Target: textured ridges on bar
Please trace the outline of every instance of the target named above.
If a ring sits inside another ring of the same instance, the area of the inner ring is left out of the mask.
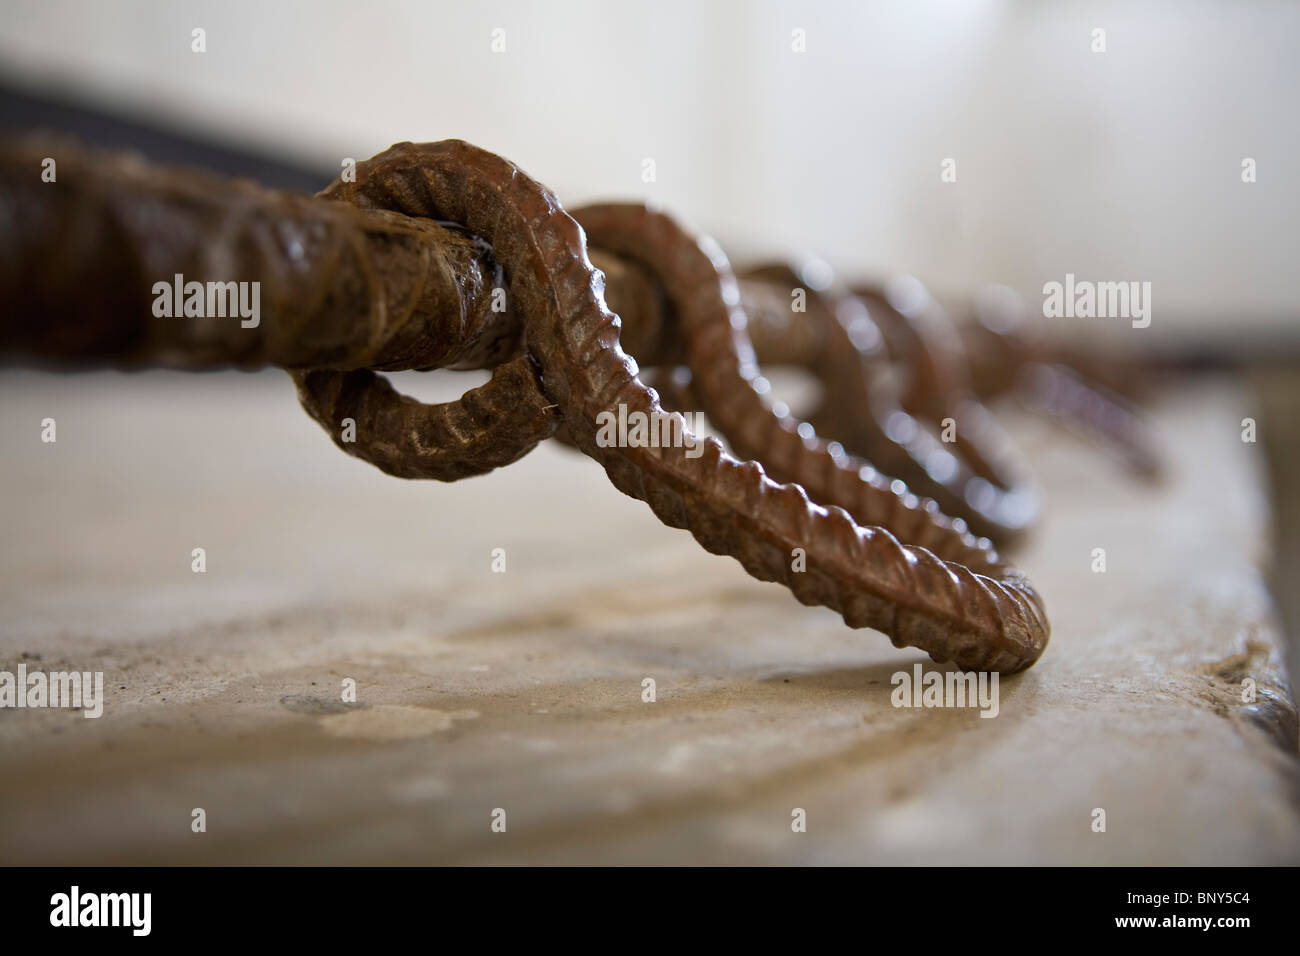
[[[747,326],[755,330],[768,359],[794,356],[824,384],[824,400],[808,417],[818,435],[871,462],[878,471],[903,481],[913,492],[929,496],[946,512],[966,515],[973,530],[1004,540],[1022,532],[1035,516],[1030,480],[1006,437],[978,403],[962,402],[962,383],[953,363],[941,363],[934,329],[884,335],[868,306],[821,264],[817,282],[808,281],[800,265],[779,262],[747,271],[748,298],[767,310]],[[918,376],[934,394],[927,394],[926,417],[937,427],[951,415],[957,430],[956,441],[947,446],[916,422],[910,429],[900,422],[891,429],[888,423],[913,417],[894,389],[879,382],[890,360],[884,344],[902,338],[910,344],[911,396],[916,395]],[[807,295],[805,321],[796,324],[772,314],[778,296],[760,294],[765,285],[772,292],[803,288]],[[964,491],[979,477],[980,497],[968,497]],[[910,321],[890,310],[888,316],[898,322]],[[781,475],[792,480],[801,480],[797,474]]]
[[[396,392],[386,380],[367,370],[344,373],[322,370],[292,372],[304,408],[329,434],[337,446],[350,455],[364,459],[389,474],[402,478],[453,481],[482,474],[517,460],[554,432],[558,419],[537,384],[531,361],[526,355],[498,366],[487,383],[466,393],[453,403],[425,404]],[[354,423],[351,440],[345,439],[344,422],[348,418]]]
[[[849,451],[866,455],[881,469],[935,499],[944,510],[965,514],[974,531],[1007,541],[1024,532],[1037,515],[1037,497],[1030,474],[1009,439],[971,392],[957,333],[936,307],[905,315],[893,308],[883,294],[863,291],[865,301],[841,282],[834,280],[811,296],[810,318],[824,329],[823,347],[816,363],[832,394],[856,394],[850,405],[827,402],[812,415],[822,432],[840,441]],[[887,353],[907,366],[909,382],[903,399],[868,387],[867,377],[885,362]],[[871,349],[860,349],[843,318],[849,310],[859,313],[855,321],[872,322],[879,344]],[[937,428],[950,417],[955,430],[954,440],[946,445],[919,424],[924,419]],[[759,269],[762,276],[784,275],[787,282],[801,282],[797,269],[788,266]],[[937,457],[945,458],[946,473],[937,472],[928,464]],[[890,420],[902,419],[891,428]]]
[[[722,541],[714,522],[692,521],[688,527],[709,550],[730,550],[755,577],[783,582],[805,603],[825,604],[839,610],[850,625],[880,628],[898,643],[922,646],[940,659],[954,659],[968,665],[1014,670],[1033,662],[1046,644],[1047,628],[1038,599],[1017,573],[1006,571],[1008,586],[961,565],[949,565],[923,548],[903,546],[884,528],[858,529],[843,510],[817,508],[798,485],[774,485],[757,464],[734,465],[711,443],[701,461],[711,470],[714,490],[733,500],[739,523],[774,513],[787,519],[780,530],[754,519],[751,539]],[[626,242],[619,242],[618,211],[612,207],[604,220],[600,209],[582,211],[602,246],[649,263],[674,291],[687,290],[678,311],[688,326],[693,312],[713,309],[714,319],[701,330],[702,348],[692,350],[697,361],[703,353],[714,361],[697,366],[701,378],[716,370],[734,370],[732,394],[750,391],[741,370],[743,352],[711,351],[741,327],[722,301],[722,312],[705,294],[721,285],[676,260],[661,255],[656,262],[656,240],[677,251],[685,247],[673,237],[660,236],[668,219],[646,212],[626,226]],[[840,496],[851,490],[868,496],[868,507],[885,506],[888,520],[926,542],[974,559],[983,570],[1004,571],[995,554],[949,524],[934,510],[860,478],[853,465],[822,454],[816,483]],[[809,548],[809,572],[791,571],[789,549],[815,540],[818,546]],[[758,444],[803,442],[778,424],[758,439]],[[699,492],[683,483],[688,517],[707,510],[690,498]],[[818,559],[839,557],[836,573],[822,573]],[[718,254],[709,249],[706,262],[717,271]],[[879,568],[885,573],[873,580],[867,570]],[[666,274],[675,265],[680,275]]]
[[[449,403],[427,405],[399,394],[386,381],[368,371],[345,373],[318,370],[294,375],[301,402],[341,449],[398,477],[450,481],[478,475],[518,460],[555,432],[559,419],[554,407],[541,390],[531,358],[521,356],[496,366],[488,382]],[[388,161],[410,152],[392,151],[358,165],[356,182],[336,182],[321,195],[348,201],[376,216],[433,219],[445,198],[436,193],[439,183],[418,165]],[[447,310],[440,329],[423,322],[408,322],[413,311],[408,304],[395,318],[380,299],[375,340],[382,343],[393,327],[410,327],[437,340],[425,352],[442,356],[442,364],[454,365],[469,355],[483,356],[520,337],[508,327],[519,322],[513,314],[496,313],[500,318],[486,321],[482,312],[466,310],[481,303],[462,298],[459,308]],[[342,419],[351,418],[356,423],[353,441],[342,440]]]
[[[648,415],[664,413],[653,395],[636,377],[636,364],[619,349],[619,321],[606,309],[581,229],[548,191],[499,157],[457,141],[417,146],[402,143],[376,158],[364,184],[358,175],[356,200],[459,224],[489,242],[506,271],[512,309],[524,319],[527,350],[541,368],[541,389],[558,408],[575,444],[602,464],[616,488],[645,501],[666,525],[687,528],[707,551],[734,556],[755,578],[784,584],[804,603],[825,605],[839,611],[851,626],[881,629],[897,643],[921,647],[940,660],[954,659],[962,666],[1015,670],[1033,663],[1047,642],[1047,628],[1041,613],[1026,615],[1020,609],[1038,600],[1016,574],[1007,571],[1008,587],[897,539],[882,527],[858,527],[843,510],[815,505],[801,486],[770,481],[759,464],[737,462],[714,440],[705,440],[697,458],[678,447],[602,447],[596,443],[597,415],[621,405]],[[721,323],[734,322],[725,300],[739,301],[718,251],[679,241],[666,217],[654,223],[669,259],[654,266],[691,291],[677,307],[701,312],[712,306],[706,287],[722,298]],[[988,547],[975,545],[933,512],[859,478],[871,505],[922,539],[1002,571]],[[700,370],[701,377],[721,363],[738,377],[742,344],[707,321],[682,317],[685,324],[718,351]],[[811,478],[843,492],[844,477],[827,470]],[[808,571],[792,570],[794,548],[806,549]]]
[[[984,568],[994,565],[997,559],[939,511],[918,498],[895,493],[867,462],[852,456],[833,456],[823,440],[801,438],[795,418],[776,415],[751,384],[759,372],[746,334],[744,313],[732,305],[740,299],[722,252],[712,243],[702,249],[666,216],[638,205],[607,204],[581,208],[576,213],[600,245],[651,267],[670,287],[670,296],[679,297],[678,314],[684,326],[692,316],[696,320],[685,330],[695,375],[695,390],[704,401],[705,410],[741,457],[761,459],[775,478],[803,485],[817,502],[843,507],[862,524],[892,527],[909,541],[932,550],[942,557]],[[734,296],[732,304],[724,300],[728,289]]]
[[[48,149],[20,143],[0,149],[0,211],[0,293],[9,307],[0,323],[0,342],[41,354],[205,366],[274,364],[315,370],[297,375],[307,407],[342,447],[404,477],[460,478],[517,460],[564,419],[579,447],[601,462],[618,488],[645,500],[665,524],[689,529],[707,550],[734,556],[755,577],[784,584],[803,602],[836,608],[852,626],[869,626],[963,666],[1013,670],[1035,661],[1049,637],[1042,605],[1029,583],[927,502],[773,416],[749,383],[759,373],[729,266],[715,243],[690,238],[665,216],[639,211],[630,240],[672,285],[681,324],[692,342],[697,387],[740,455],[764,456],[778,484],[755,462],[739,462],[710,440],[694,459],[681,448],[598,448],[595,418],[621,404],[651,415],[661,410],[656,397],[637,380],[637,365],[619,347],[620,323],[604,306],[601,279],[587,260],[583,233],[550,193],[503,160],[462,142],[426,146],[400,145],[359,167],[355,183],[335,183],[319,199],[287,196],[201,174],[152,168],[132,159],[67,151],[56,190],[30,175]],[[179,271],[187,281],[261,282],[263,321],[258,327],[152,314],[153,285]],[[492,381],[445,406],[425,406],[398,395],[370,371],[414,367],[493,367]],[[509,310],[489,308],[498,263],[509,265]],[[807,550],[807,571],[792,569],[795,548]],[[345,417],[357,421],[355,442],[341,434]],[[464,233],[436,225],[442,220],[463,224]]]
[[[144,363],[190,368],[261,366],[395,369],[445,364],[451,352],[490,368],[519,351],[518,320],[490,312],[490,276],[483,275],[481,244],[418,219],[269,190],[197,171],[153,167],[132,154],[88,150],[41,135],[0,145],[0,204],[13,218],[0,225],[0,294],[7,306],[0,318],[0,345],[34,354],[128,365]],[[258,283],[260,295],[259,324],[244,326],[239,317],[155,315],[155,283],[172,283],[178,273],[187,282]],[[60,156],[57,188],[29,174],[46,155]]]

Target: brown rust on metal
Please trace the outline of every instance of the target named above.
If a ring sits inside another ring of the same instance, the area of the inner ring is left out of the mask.
[[[52,328],[34,334],[6,322],[5,343],[39,354],[166,362],[194,367],[280,365],[294,369],[305,405],[341,444],[397,475],[456,479],[514,461],[561,423],[576,446],[601,464],[617,488],[647,502],[664,524],[689,530],[707,551],[734,556],[753,577],[786,585],[802,603],[831,606],[853,627],[869,627],[963,667],[1014,671],[1034,663],[1047,643],[1048,627],[1040,598],[1024,577],[926,501],[893,486],[877,471],[788,430],[775,416],[750,414],[762,405],[738,287],[719,248],[684,232],[665,216],[643,212],[639,231],[609,231],[606,249],[635,261],[664,285],[668,303],[646,306],[636,335],[655,361],[670,365],[683,350],[710,414],[731,425],[733,444],[803,483],[775,483],[757,460],[738,460],[710,439],[696,458],[680,447],[610,447],[598,440],[598,418],[621,407],[650,416],[664,412],[620,343],[621,321],[605,306],[604,279],[589,260],[583,232],[551,193],[504,159],[457,140],[425,145],[399,144],[358,167],[356,182],[335,183],[317,200],[287,196],[194,174],[133,171],[124,159],[112,178],[73,163],[72,189],[46,197],[25,186],[11,187],[10,209],[24,208],[45,230],[19,238],[16,223],[0,230],[17,255],[0,288],[58,307]],[[260,330],[150,317],[148,281],[187,270],[200,279],[214,271],[267,285],[266,322]],[[372,370],[478,366],[494,368],[490,383],[445,406],[422,406],[396,395]],[[57,289],[58,281],[100,282],[112,292],[76,349],[63,347],[78,298]],[[503,269],[508,310],[492,309],[498,262]],[[355,420],[358,443],[341,442],[342,417]],[[31,163],[31,149],[5,152],[4,163]],[[102,247],[123,247],[104,261]],[[806,570],[793,557],[802,548]]]
[[[599,417],[623,407],[650,417],[664,413],[654,394],[637,379],[637,365],[619,348],[620,321],[605,307],[602,279],[587,257],[585,235],[552,194],[506,160],[459,141],[423,145],[399,144],[374,159],[348,190],[349,197],[365,207],[398,208],[406,214],[455,221],[489,242],[506,272],[512,306],[524,320],[526,349],[540,367],[542,388],[556,405],[576,446],[603,465],[616,487],[647,502],[665,524],[688,529],[708,551],[732,555],[756,578],[784,583],[801,601],[836,608],[851,626],[881,629],[897,644],[922,647],[938,660],[953,660],[963,667],[1014,671],[1033,663],[1045,647],[1049,631],[1040,599],[1025,578],[915,498],[891,494],[826,456],[824,481],[860,489],[863,505],[889,518],[888,527],[857,525],[844,509],[814,504],[802,486],[771,482],[758,462],[732,459],[716,441],[705,440],[701,457],[689,457],[681,447],[608,447],[597,441]],[[713,244],[684,244],[668,218],[647,215],[640,238],[612,247],[671,278],[672,297],[700,388],[715,388],[714,403],[751,402],[747,395],[721,395],[722,384],[745,379],[751,359],[734,333],[745,324],[735,284],[721,251]],[[806,551],[807,571],[794,570],[794,550]]]
[[[249,182],[147,164],[131,154],[88,151],[64,141],[33,137],[5,144],[0,155],[0,291],[7,305],[0,320],[0,346],[31,355],[100,364],[164,364],[183,368],[280,366],[287,368],[489,368],[518,353],[522,330],[510,315],[491,311],[491,294],[499,279],[489,249],[471,236],[429,221],[327,200],[268,190]],[[206,317],[155,317],[153,286],[178,274],[193,280],[234,279],[260,283],[262,321],[254,328]],[[42,156],[58,157],[57,183],[42,183],[39,173]]]

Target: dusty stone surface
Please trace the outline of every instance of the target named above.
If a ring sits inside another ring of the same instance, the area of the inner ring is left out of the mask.
[[[1295,713],[1282,670],[1273,608],[1264,586],[1266,504],[1254,448],[1239,441],[1247,398],[1232,385],[1194,382],[1156,411],[1168,452],[1184,473],[1159,490],[1137,484],[1086,446],[1029,418],[1013,422],[1048,497],[1045,522],[1018,558],[1047,597],[1053,642],[1036,668],[1001,683],[999,716],[981,720],[976,710],[894,709],[890,676],[926,659],[752,579],[615,491],[592,461],[549,446],[506,470],[454,485],[404,483],[341,455],[299,409],[284,374],[48,376],[12,371],[0,375],[0,437],[5,459],[0,507],[0,668],[103,670],[107,702],[98,721],[68,711],[0,710],[0,861],[8,863],[544,863],[1300,863]],[[57,444],[40,443],[43,417],[57,419]],[[194,547],[206,548],[207,573],[191,573]],[[507,572],[491,572],[492,549],[506,549]],[[806,810],[807,833],[791,832],[793,808]],[[206,810],[207,832],[191,832],[191,811]],[[1240,700],[1245,677],[1258,683],[1254,705]],[[1106,548],[1107,573],[1091,571],[1096,547]],[[1092,832],[1094,807],[1106,810],[1106,833]],[[494,809],[506,810],[506,833],[491,832]],[[656,680],[657,702],[642,702],[644,678]],[[356,680],[357,702],[342,700],[344,679]]]

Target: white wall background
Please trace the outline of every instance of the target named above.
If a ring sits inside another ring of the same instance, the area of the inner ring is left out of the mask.
[[[337,168],[342,156],[366,157],[395,141],[460,137],[504,153],[573,204],[596,197],[653,197],[693,224],[744,250],[775,252],[814,249],[852,273],[912,271],[944,290],[962,291],[994,278],[1033,294],[1069,270],[1081,278],[1151,280],[1158,327],[1296,327],[1300,149],[1300,4],[1255,2],[867,2],[819,3],[661,0],[651,3],[547,2],[358,2],[6,0],[0,12],[0,70],[12,82],[86,98]],[[1241,183],[1242,157],[1257,159],[1258,183]],[[190,30],[207,29],[207,53],[190,53]],[[957,160],[957,183],[939,181],[944,157]],[[1106,29],[1107,53],[1089,51],[1094,27]],[[491,30],[506,30],[506,53],[490,52]],[[640,179],[645,156],[656,160],[657,183]],[[807,53],[791,51],[794,28],[806,30]]]

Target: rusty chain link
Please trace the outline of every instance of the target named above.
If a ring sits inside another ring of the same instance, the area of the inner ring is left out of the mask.
[[[964,667],[1013,671],[1034,663],[1047,643],[1048,625],[1038,593],[978,535],[1005,540],[1032,521],[1035,501],[1026,471],[980,399],[980,382],[1006,380],[977,366],[980,358],[1053,368],[1029,347],[979,341],[967,354],[933,308],[907,313],[878,290],[856,289],[790,265],[758,269],[737,280],[718,246],[690,234],[665,215],[638,205],[592,206],[567,214],[552,194],[501,158],[459,141],[392,147],[314,197],[288,195],[194,171],[160,170],[129,156],[87,152],[71,144],[31,138],[0,149],[0,292],[10,304],[0,327],[0,345],[10,351],[66,362],[167,365],[190,368],[279,366],[291,370],[305,408],[344,450],[400,477],[456,480],[509,464],[555,433],[601,463],[618,489],[646,501],[665,524],[688,529],[707,550],[735,557],[755,578],[783,583],[804,603],[832,606],[853,627],[870,627]],[[664,398],[699,403],[739,459],[708,439],[696,457],[679,447],[610,446],[598,439],[598,420],[618,408],[667,416],[630,355],[655,372]],[[254,325],[216,317],[155,314],[156,286],[177,277],[258,282],[262,315]],[[398,394],[377,372],[437,368],[492,370],[489,381],[452,402],[429,406]],[[821,405],[804,423],[772,400],[761,363],[804,365],[824,387]],[[58,185],[42,184],[33,171],[48,154],[60,155]],[[906,386],[893,385],[883,368],[891,359],[910,371]],[[790,291],[809,292],[808,312],[791,312]],[[941,444],[929,431],[953,421],[956,440]]]

